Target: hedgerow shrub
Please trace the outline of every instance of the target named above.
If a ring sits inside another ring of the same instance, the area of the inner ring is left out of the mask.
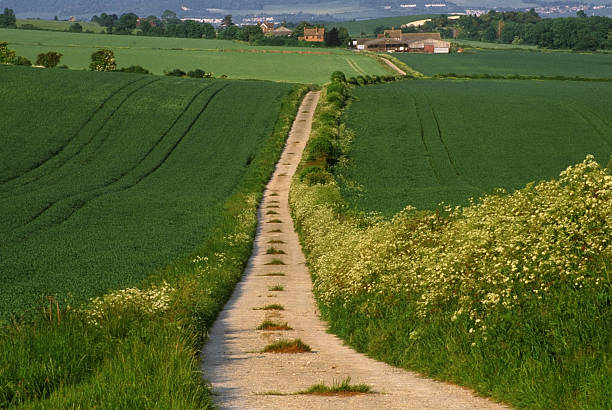
[[[56,68],[59,63],[63,54],[52,51],[49,52],[38,54],[36,62],[36,65],[41,66],[48,68]]]
[[[119,72],[124,72],[142,74],[146,74],[148,75],[153,74],[147,69],[146,69],[139,65],[131,65],[131,66],[118,69],[119,70],[115,70]]]
[[[109,49],[101,49],[91,54],[91,62],[89,67],[91,71],[101,71],[99,72],[115,71],[117,67],[116,62],[113,51]]]
[[[164,75],[168,76],[185,77],[186,75],[186,73],[180,69],[176,68],[170,71],[164,71]]]

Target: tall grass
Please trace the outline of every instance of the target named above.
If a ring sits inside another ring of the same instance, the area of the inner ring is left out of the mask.
[[[82,306],[74,307],[52,305],[38,318],[26,323],[13,323],[0,330],[0,408],[18,406],[53,408],[204,408],[212,406],[209,389],[205,385],[199,366],[199,351],[206,337],[207,331],[238,281],[249,256],[256,226],[256,212],[263,189],[273,170],[306,87],[298,85],[284,101],[272,135],[251,163],[233,195],[225,203],[222,222],[192,256],[178,261],[155,273],[138,288],[128,289],[104,296]]]

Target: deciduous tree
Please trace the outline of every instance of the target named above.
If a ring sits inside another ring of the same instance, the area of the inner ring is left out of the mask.
[[[91,71],[115,71],[117,66],[113,51],[109,49],[101,49],[91,54],[91,62],[89,67]]]
[[[41,66],[48,68],[56,68],[59,63],[63,54],[52,51],[46,53],[42,53],[37,56],[36,65]]]

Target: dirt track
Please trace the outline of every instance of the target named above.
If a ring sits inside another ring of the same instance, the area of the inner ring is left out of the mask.
[[[470,390],[449,384],[433,381],[371,359],[343,345],[342,341],[326,332],[327,326],[320,320],[311,289],[311,280],[290,214],[288,197],[291,179],[297,167],[311,129],[312,118],[319,96],[317,92],[310,92],[304,100],[281,158],[264,194],[259,213],[259,224],[252,255],[243,277],[230,300],[210,331],[210,338],[203,350],[203,369],[216,394],[215,401],[220,408],[280,408],[321,409],[326,408],[349,409],[402,408],[426,409],[471,409],[502,408],[498,404],[474,396]],[[333,383],[350,376],[353,384],[364,383],[370,385],[376,393],[352,396],[318,396],[261,394],[272,392],[290,394],[303,390],[316,383]],[[259,353],[266,345],[277,340],[299,338],[313,348],[311,353],[287,354]],[[294,329],[287,331],[261,331],[255,329],[265,319],[286,323]],[[283,311],[253,310],[269,304],[282,304]],[[284,252],[284,254],[266,254],[271,246]],[[270,286],[283,285],[283,291],[269,291]],[[273,259],[281,260],[283,265],[269,265]],[[262,276],[267,274],[280,272],[286,276]],[[269,241],[283,241],[273,245]]]
[[[406,74],[406,72],[402,70],[389,60],[385,58],[382,58],[382,60],[394,70],[397,72],[401,75],[405,76]]]

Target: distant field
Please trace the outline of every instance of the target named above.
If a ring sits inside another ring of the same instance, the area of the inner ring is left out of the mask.
[[[45,20],[29,19],[17,19],[17,26],[21,27],[26,24],[30,24],[34,26],[44,30],[61,31],[67,31],[72,24],[74,24],[73,22],[65,21]],[[78,23],[83,27],[83,31],[89,30],[98,33],[104,32],[106,28],[101,26],[96,23],[88,22],[83,22],[79,21]]]
[[[612,150],[612,83],[553,81],[499,81],[495,80],[437,81],[414,80],[390,84],[361,87],[354,90],[356,98],[345,114],[346,124],[356,132],[350,156],[352,165],[344,172],[350,179],[363,186],[364,192],[348,189],[344,191],[348,199],[360,209],[380,211],[390,216],[409,204],[420,208],[435,209],[440,201],[452,204],[466,204],[469,197],[477,197],[498,187],[513,190],[529,182],[555,177],[568,166],[582,161],[589,152],[602,164],[608,163]]]
[[[141,65],[156,74],[162,74],[164,70],[179,68],[185,71],[200,68],[213,73],[217,76],[226,75],[231,78],[252,79],[321,84],[327,82],[332,72],[338,70],[345,72],[349,77],[366,73],[374,75],[389,74],[388,70],[372,58],[339,49],[282,47],[254,47],[244,43],[220,40],[190,39],[127,36],[0,29],[0,41],[8,41],[10,48],[32,60],[40,53],[52,50],[63,54],[62,63],[73,69],[88,68],[91,54],[98,48],[105,47],[113,50],[119,66]]]
[[[234,191],[254,156],[272,132],[282,98],[293,88],[287,84],[253,81],[196,80],[114,73],[98,73],[0,66],[0,115],[2,122],[0,139],[0,242],[0,322],[10,314],[40,303],[45,295],[71,296],[76,301],[137,284],[154,270],[188,254],[205,240],[211,228],[219,222],[223,203]]]
[[[336,27],[346,27],[351,36],[361,36],[362,34],[366,36],[373,36],[375,28],[382,26],[390,28],[393,27],[399,28],[403,24],[432,17],[432,15],[412,15],[408,16],[399,16],[365,20],[326,24],[327,28]]]
[[[498,43],[469,40],[459,39],[452,39],[451,42],[459,45],[463,47],[481,48],[488,49],[499,49],[503,50],[516,49],[536,50],[539,48],[534,45],[516,44],[518,45],[512,44]]]
[[[468,53],[453,53],[444,55],[438,54],[394,53],[396,57],[414,69],[427,75],[443,73],[472,74],[476,73],[536,75],[553,76],[574,76],[604,78],[612,78],[612,54],[588,54],[564,52],[499,51],[493,50],[476,50]]]

